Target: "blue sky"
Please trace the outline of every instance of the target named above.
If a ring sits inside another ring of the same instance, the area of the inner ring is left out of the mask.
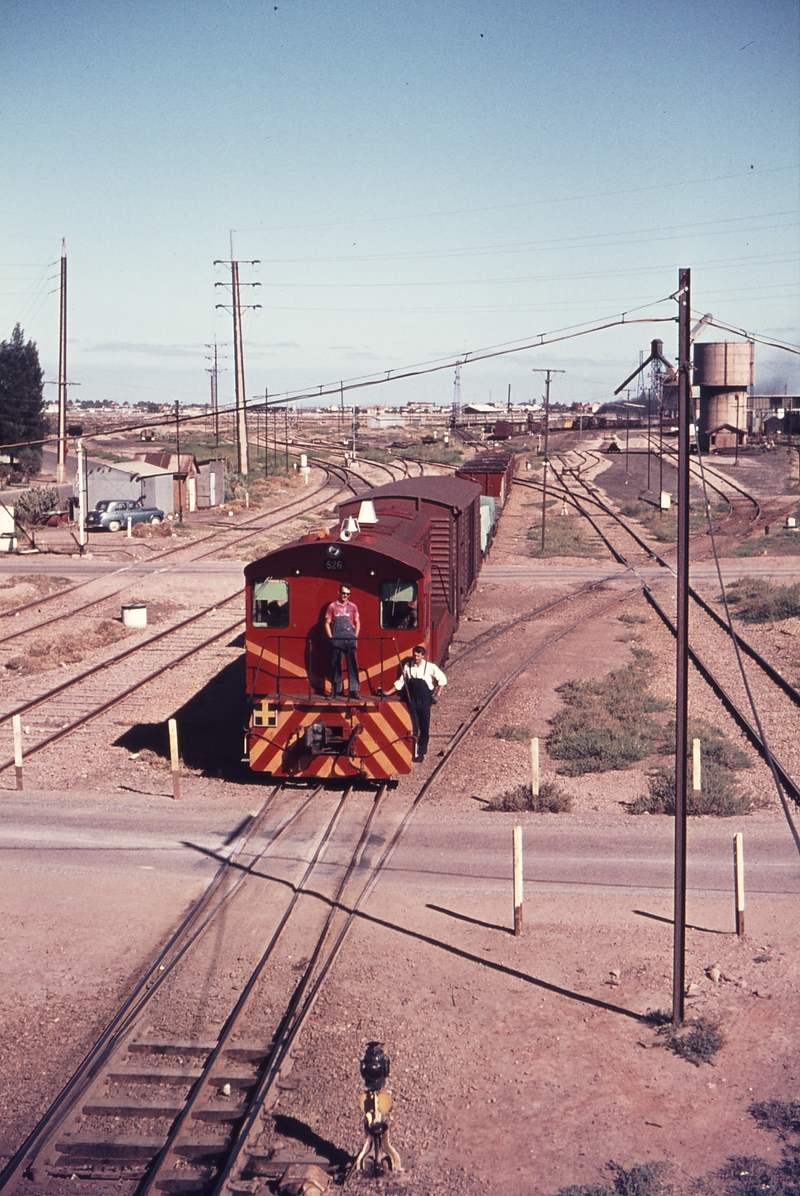
[[[766,336],[800,344],[800,40],[796,0],[580,3],[575,0],[382,2],[209,0],[5,0],[0,60],[3,151],[0,251],[0,338],[17,323],[38,343],[47,378],[57,376],[57,259],[66,236],[69,262],[69,374],[76,398],[191,402],[209,397],[204,345],[232,339],[218,258],[236,257],[261,261],[240,276],[262,284],[248,296],[263,307],[244,316],[247,391],[251,395],[314,387],[595,322],[620,313],[673,317],[678,267],[692,267],[693,309]],[[537,398],[543,385],[533,368],[559,368],[552,399],[604,401],[659,336],[669,357],[677,350],[673,322],[615,329],[464,368],[463,399]],[[369,391],[370,401],[452,400],[454,374],[446,372]],[[757,389],[800,388],[800,358],[757,347]],[[232,359],[222,359],[221,401],[232,400]]]

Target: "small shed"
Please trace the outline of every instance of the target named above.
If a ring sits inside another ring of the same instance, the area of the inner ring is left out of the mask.
[[[158,507],[168,515],[174,512],[171,476],[165,470],[151,469],[140,461],[95,465],[87,471],[88,509],[94,508],[99,501],[122,499],[137,501],[141,499],[146,505]],[[79,498],[77,476],[74,483],[74,495]]]

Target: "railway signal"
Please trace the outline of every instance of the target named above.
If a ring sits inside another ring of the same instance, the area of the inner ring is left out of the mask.
[[[354,1169],[364,1171],[367,1161],[371,1157],[373,1174],[381,1173],[385,1162],[393,1173],[399,1174],[403,1171],[400,1156],[390,1142],[388,1117],[393,1105],[391,1094],[385,1086],[390,1068],[390,1060],[383,1050],[383,1042],[372,1041],[368,1044],[359,1068],[366,1088],[359,1100],[364,1116],[365,1141],[354,1162]]]

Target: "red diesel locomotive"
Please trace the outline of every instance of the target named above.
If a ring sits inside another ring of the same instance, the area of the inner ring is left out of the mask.
[[[474,481],[450,477],[421,477],[383,486],[338,506],[339,526],[305,536],[260,558],[245,569],[247,588],[246,668],[250,713],[245,746],[251,768],[279,777],[384,779],[412,771],[413,742],[410,715],[405,702],[390,699],[402,665],[416,643],[424,643],[430,659],[442,663],[465,604],[476,581],[481,561],[481,486]],[[326,635],[325,614],[345,582],[361,617],[357,653],[359,693],[337,698],[332,693],[331,639]]]

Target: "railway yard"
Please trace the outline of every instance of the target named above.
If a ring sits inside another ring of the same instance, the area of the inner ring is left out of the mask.
[[[629,455],[604,453],[602,433],[554,435],[546,498],[551,550],[541,555],[542,464],[520,451],[515,483],[445,664],[449,683],[434,710],[428,759],[388,786],[287,784],[250,772],[244,760],[243,565],[286,541],[334,522],[335,504],[391,480],[450,471],[430,461],[359,461],[348,469],[312,452],[308,485],[290,474],[258,509],[236,502],[166,536],[93,535],[88,558],[70,556],[60,528],[41,554],[10,558],[0,568],[0,750],[3,972],[0,981],[0,1186],[8,1193],[141,1196],[147,1192],[377,1191],[422,1196],[550,1196],[612,1183],[608,1163],[664,1175],[678,1196],[730,1196],[750,1172],[775,1173],[787,1145],[752,1113],[759,1102],[800,1100],[798,977],[800,874],[800,617],[735,624],[737,659],[719,599],[718,569],[728,587],[745,577],[785,586],[797,582],[800,549],[783,529],[800,501],[783,453],[693,462],[693,502],[699,510],[692,550],[690,712],[694,733],[714,748],[728,815],[690,818],[686,1015],[720,1039],[695,1066],[660,1033],[657,1012],[671,1006],[673,820],[655,804],[675,691],[674,580],[669,518],[639,499],[656,467],[660,489],[671,489],[674,463],[647,460],[638,437]],[[552,734],[571,702],[632,706],[652,748],[611,768],[579,767]],[[391,1134],[404,1168],[375,1177],[352,1169],[364,1138],[359,1063],[370,1040],[382,1042],[390,1058]],[[525,887],[524,932],[513,935],[511,842],[514,825],[523,826]],[[554,807],[541,813],[515,807],[530,784],[530,737],[540,739],[542,777]],[[744,834],[747,934],[735,934],[731,836]],[[173,797],[167,719],[176,719],[181,753],[180,800]],[[15,788],[12,716],[22,722],[24,789]],[[147,628],[122,627],[121,604],[147,605]],[[702,484],[706,485],[714,536],[702,524]]]

